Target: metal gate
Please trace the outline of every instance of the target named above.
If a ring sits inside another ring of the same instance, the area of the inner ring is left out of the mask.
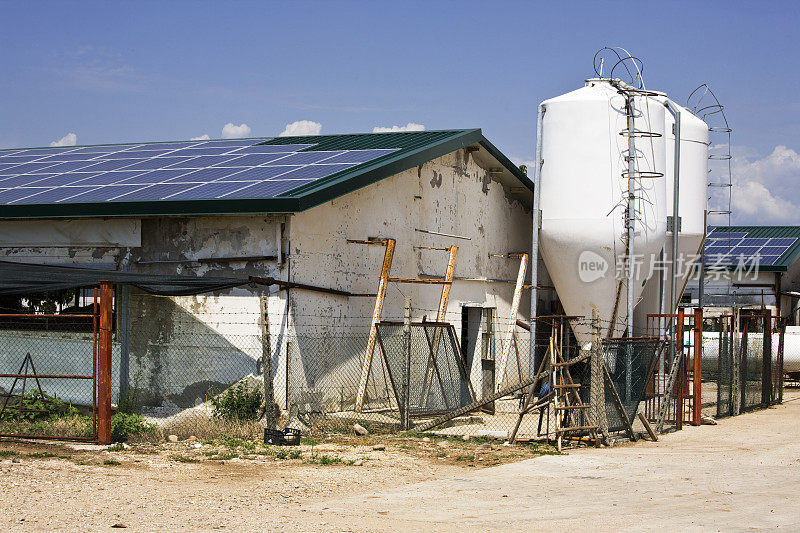
[[[113,296],[111,284],[104,283],[99,290],[95,289],[78,299],[77,313],[0,313],[0,437],[15,437],[110,442],[110,422],[111,312]]]
[[[683,424],[701,425],[702,393],[702,326],[703,320],[702,309],[697,309],[692,313],[687,313],[681,307],[676,314],[647,314],[647,334],[670,343],[675,348],[664,350],[661,354],[646,389],[645,414],[649,420],[654,421],[658,419],[660,409],[667,394],[668,378],[674,357],[679,358],[679,369],[671,400],[667,406],[665,422],[674,425],[680,430]]]

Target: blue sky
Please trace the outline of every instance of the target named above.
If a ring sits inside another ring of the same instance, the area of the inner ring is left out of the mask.
[[[218,139],[225,124],[247,125],[252,136],[277,136],[290,123],[303,120],[321,124],[321,133],[359,132],[414,123],[429,129],[482,127],[485,135],[516,162],[533,158],[536,108],[540,101],[578,87],[592,72],[592,55],[603,45],[623,46],[644,60],[647,87],[665,91],[681,104],[696,85],[709,82],[725,105],[732,126],[737,186],[735,222],[800,223],[800,154],[800,68],[796,42],[800,4],[793,2],[659,2],[644,10],[632,2],[146,2],[0,2],[5,23],[0,34],[0,147],[42,146],[73,132],[79,144],[186,139],[206,134]]]

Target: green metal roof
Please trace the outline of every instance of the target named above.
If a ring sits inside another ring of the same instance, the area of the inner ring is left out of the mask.
[[[746,233],[746,238],[794,238],[799,239],[795,243],[785,251],[773,265],[760,265],[758,270],[768,272],[782,272],[787,270],[790,265],[797,257],[800,252],[800,226],[760,226],[744,225],[742,226],[716,226],[710,230],[710,234],[716,233]]]
[[[524,173],[483,136],[480,129],[303,136],[267,138],[261,144],[315,144],[306,151],[331,150],[356,150],[392,148],[394,152],[315,181],[272,198],[258,199],[221,199],[99,202],[93,203],[59,203],[24,205],[0,205],[0,219],[20,219],[86,217],[265,213],[289,213],[303,211],[470,145],[480,145],[527,188],[533,192],[533,183]]]

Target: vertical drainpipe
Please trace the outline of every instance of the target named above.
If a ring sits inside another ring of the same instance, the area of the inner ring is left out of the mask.
[[[538,251],[539,229],[541,225],[540,208],[540,195],[541,169],[544,163],[542,151],[543,139],[542,140],[543,121],[546,110],[545,105],[540,105],[538,110],[537,127],[537,141],[534,168],[534,193],[532,213],[532,244],[530,260],[531,280],[530,327],[529,377],[535,375],[537,362],[536,357],[536,322],[538,294],[537,286],[538,282],[538,261],[539,255]]]
[[[678,281],[676,267],[676,263],[678,251],[679,231],[679,198],[680,156],[681,116],[681,111],[671,100],[665,99],[664,104],[673,115],[675,119],[674,128],[675,145],[674,149],[673,202],[673,226],[672,259],[670,267],[671,282],[670,287],[669,313],[674,313],[678,305],[677,287]],[[674,342],[670,346],[670,355],[674,357]]]

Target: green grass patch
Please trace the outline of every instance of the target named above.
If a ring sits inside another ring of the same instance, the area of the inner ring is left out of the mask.
[[[0,450],[0,457],[12,457],[17,455],[18,454],[14,451],[10,450]]]
[[[34,458],[51,458],[58,457],[58,455],[50,452],[36,452],[34,453],[30,453],[26,454],[27,457]]]
[[[233,459],[239,457],[239,454],[232,452],[222,452],[214,455],[209,456],[209,460],[221,460],[221,461]]]
[[[117,466],[122,464],[121,462],[111,459],[107,459],[103,461],[103,465],[110,466]]]
[[[106,448],[106,451],[112,452],[121,451],[125,449],[125,447],[122,443],[118,443],[113,445]]]

